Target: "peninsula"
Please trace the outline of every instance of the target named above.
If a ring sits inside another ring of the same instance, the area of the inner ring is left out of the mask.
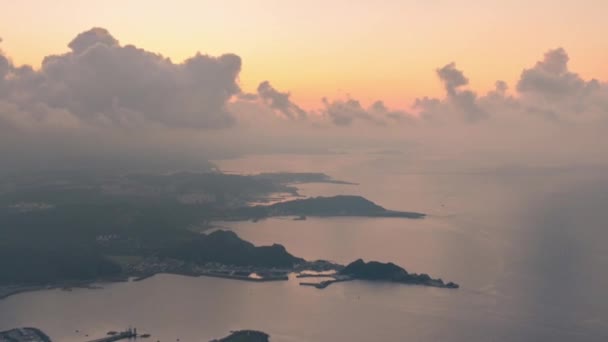
[[[429,275],[422,273],[423,274],[409,273],[403,268],[392,263],[383,263],[374,261],[366,262],[359,258],[334,274],[328,275],[310,275],[302,274],[298,276],[299,278],[318,277],[328,277],[332,279],[316,282],[301,282],[300,285],[308,286],[312,286],[321,290],[334,283],[355,280],[381,281],[404,284],[428,286],[441,288],[458,289],[459,285],[452,282],[444,283],[443,279],[432,279]]]
[[[338,217],[342,216],[359,217],[388,217],[417,219],[426,217],[424,213],[390,210],[385,208],[363,197],[352,195],[341,195],[329,197],[314,197],[281,202],[270,205],[263,205],[239,208],[232,211],[226,216],[234,220],[251,219],[261,219],[270,217],[285,216],[291,216],[304,217],[308,216],[325,217]]]

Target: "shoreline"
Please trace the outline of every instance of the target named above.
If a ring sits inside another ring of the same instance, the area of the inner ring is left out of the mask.
[[[34,292],[48,290],[56,290],[58,289],[66,291],[70,291],[75,288],[80,289],[87,289],[94,290],[103,288],[100,284],[128,282],[131,277],[119,277],[114,278],[99,279],[84,281],[67,281],[55,283],[32,285],[18,285],[0,286],[0,301],[1,301],[15,295],[30,292]]]
[[[289,281],[289,274],[294,272],[288,272],[283,275],[268,276],[259,278],[256,278],[248,276],[235,275],[222,273],[213,272],[197,273],[196,274],[175,272],[157,272],[136,277],[130,280],[136,282],[142,281],[155,276],[159,274],[163,274],[176,275],[190,277],[203,277],[220,278],[245,281],[257,282]]]
[[[315,278],[320,279],[327,278],[318,282],[300,281],[298,285],[314,287],[318,289],[323,289],[334,283],[356,280],[383,281],[398,284],[426,286],[430,287],[454,289],[460,286],[451,282],[445,284],[439,279],[430,279],[423,281],[370,280],[354,276],[342,275],[337,272],[345,267],[325,260],[317,260],[303,263],[287,269],[249,268],[234,266],[225,266],[219,269],[215,267],[210,269],[198,268],[185,268],[181,265],[159,270],[133,270],[114,277],[75,281],[66,281],[44,284],[19,284],[0,286],[0,301],[22,293],[59,289],[70,292],[73,288],[84,289],[102,289],[104,284],[109,284],[125,282],[139,282],[160,274],[165,274],[189,277],[202,277],[217,278],[260,283],[266,282],[289,281],[291,274],[295,274],[295,279]]]
[[[6,292],[0,285],[0,301],[4,300],[12,296],[24,293],[58,289],[66,291],[71,291],[71,289],[103,289],[103,284],[110,284],[126,282],[139,282],[160,274],[175,275],[195,278],[199,277],[220,278],[226,279],[261,283],[265,282],[288,281],[290,273],[297,273],[294,271],[289,271],[282,275],[276,275],[267,277],[255,278],[248,276],[244,276],[210,272],[203,272],[194,274],[190,272],[174,272],[169,271],[165,272],[156,272],[144,275],[138,274],[127,275],[124,277],[108,279],[99,279],[87,281],[67,282],[63,282],[55,284],[27,285],[14,285],[6,286]]]

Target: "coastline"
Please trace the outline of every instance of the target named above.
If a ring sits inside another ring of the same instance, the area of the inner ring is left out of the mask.
[[[258,278],[247,276],[235,275],[223,273],[215,272],[207,272],[194,274],[187,272],[157,272],[155,273],[147,274],[142,276],[134,277],[131,281],[137,282],[142,281],[155,276],[159,274],[168,274],[184,276],[191,277],[205,277],[220,278],[236,280],[255,282],[287,281],[289,278],[288,274],[295,272],[288,272],[284,274],[262,277]]]
[[[44,284],[29,284],[0,286],[0,301],[12,296],[28,292],[62,289],[69,292],[72,288],[87,289],[101,289],[103,284],[108,284],[124,282],[140,282],[159,274],[168,274],[189,277],[209,277],[261,283],[266,282],[289,281],[291,274],[295,274],[295,279],[312,278],[327,278],[319,282],[301,281],[298,285],[314,287],[318,289],[323,289],[334,283],[356,280],[362,280],[383,281],[408,285],[418,285],[442,288],[459,288],[457,284],[450,282],[446,284],[439,279],[433,279],[427,276],[425,280],[366,279],[352,275],[345,275],[337,273],[345,266],[322,260],[310,261],[284,269],[257,267],[231,266],[212,263],[204,265],[188,264],[174,260],[161,260],[153,258],[136,264],[127,265],[123,274],[114,277],[75,281],[66,281]]]
[[[65,281],[54,283],[30,285],[14,285],[0,286],[0,301],[15,295],[30,292],[61,289],[61,290],[70,291],[75,288],[82,289],[89,289],[93,290],[102,288],[101,284],[125,282],[129,281],[131,277],[114,277],[110,278],[98,279],[82,281]]]
[[[103,284],[109,284],[125,282],[140,282],[160,274],[166,274],[183,276],[188,277],[209,277],[254,282],[264,282],[289,281],[289,274],[297,273],[296,269],[291,270],[277,271],[265,270],[251,273],[265,274],[266,276],[254,277],[223,272],[209,271],[194,272],[188,271],[165,271],[151,272],[143,274],[138,272],[134,273],[125,274],[119,277],[96,279],[85,281],[66,281],[54,283],[31,285],[18,285],[0,286],[0,301],[22,293],[61,289],[69,292],[72,288],[85,289],[101,289]]]

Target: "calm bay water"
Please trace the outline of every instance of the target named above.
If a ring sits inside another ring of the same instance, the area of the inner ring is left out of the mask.
[[[450,161],[430,160],[413,164],[400,154],[362,154],[295,156],[257,156],[220,162],[222,169],[233,172],[302,171],[325,172],[338,179],[355,182],[360,185],[308,184],[300,188],[303,195],[359,194],[390,209],[426,212],[430,215],[424,220],[340,218],[294,221],[284,218],[225,224],[244,238],[258,244],[282,243],[293,254],[309,259],[327,259],[347,264],[357,258],[395,262],[410,271],[427,273],[462,285],[460,290],[451,290],[361,282],[335,284],[324,290],[298,286],[297,279],[275,283],[250,283],[221,279],[160,275],[141,282],[108,284],[101,290],[45,291],[22,294],[0,301],[0,330],[20,326],[36,326],[46,331],[58,342],[85,341],[85,334],[96,337],[131,324],[152,334],[152,341],[204,341],[225,335],[231,330],[245,328],[259,329],[270,333],[273,341],[608,341],[608,276],[604,271],[608,267],[607,227],[608,181],[597,168],[548,166],[526,167],[495,167]]]

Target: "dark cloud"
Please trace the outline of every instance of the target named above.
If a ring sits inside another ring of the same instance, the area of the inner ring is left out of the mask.
[[[262,81],[257,88],[258,95],[269,107],[276,111],[277,111],[287,118],[292,119],[302,119],[307,117],[307,113],[297,105],[290,100],[290,92],[281,92],[277,90],[267,81]]]

